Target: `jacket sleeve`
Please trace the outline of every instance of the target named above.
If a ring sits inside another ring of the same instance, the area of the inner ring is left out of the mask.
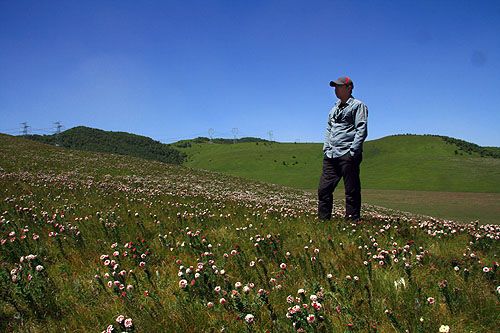
[[[362,145],[368,134],[367,126],[368,118],[368,109],[366,105],[361,102],[359,106],[356,110],[354,125],[355,127],[355,134],[353,142],[350,148],[350,153],[352,156],[360,154],[362,151]]]
[[[329,115],[328,113],[327,127],[326,127],[324,143],[323,148],[323,152],[326,152],[331,146],[330,140],[331,136],[332,125],[330,116],[332,111],[330,111]]]

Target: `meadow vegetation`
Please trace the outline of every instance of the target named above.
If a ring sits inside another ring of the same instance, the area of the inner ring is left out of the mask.
[[[489,156],[486,148],[468,144],[464,141],[436,136],[406,135],[396,135],[366,142],[364,146],[363,161],[361,165],[361,178],[365,202],[413,212],[466,222],[478,220],[482,223],[499,223],[498,216],[500,197],[500,159]],[[188,157],[184,165],[196,168],[221,172],[232,175],[316,192],[321,172],[322,156],[322,144],[314,143],[265,143],[239,143],[232,145],[194,143],[188,148],[181,149]],[[336,193],[339,198],[343,197],[343,189],[341,183]],[[452,204],[443,199],[444,194],[452,192],[456,194],[449,194]],[[483,200],[486,195],[494,199]]]
[[[337,203],[333,222],[320,222],[315,217],[315,195],[281,186],[248,181],[221,174],[117,155],[68,150],[0,134],[0,331],[17,332],[102,332],[481,332],[491,332],[497,329],[500,297],[498,258],[500,227],[496,225],[460,224],[415,216],[367,205],[362,208],[365,217],[360,224],[342,221],[343,210]]]

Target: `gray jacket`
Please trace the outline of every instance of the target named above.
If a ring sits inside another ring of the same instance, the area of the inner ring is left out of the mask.
[[[363,143],[368,134],[367,128],[368,108],[364,103],[351,96],[348,100],[345,105],[340,106],[340,99],[334,106],[329,113],[324,145],[323,150],[325,157],[334,158],[342,156],[349,152],[351,156],[361,155]]]

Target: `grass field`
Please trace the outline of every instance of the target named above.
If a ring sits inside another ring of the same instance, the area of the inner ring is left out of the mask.
[[[366,206],[364,224],[345,223],[338,205],[332,222],[320,222],[315,217],[315,196],[303,191],[197,170],[123,156],[66,150],[0,134],[0,331],[5,332],[300,332],[437,332],[448,328],[452,332],[494,332],[497,328],[500,297],[498,259],[499,226],[462,225]]]
[[[498,224],[500,221],[500,193],[494,193],[449,192],[425,191],[391,190],[379,190],[367,189],[363,191],[363,201],[367,203],[384,207],[437,217],[466,223],[478,220],[482,224]]]
[[[462,154],[455,145],[447,144],[440,137],[407,135],[409,136],[393,136],[366,142],[364,152],[361,175],[363,187],[366,191],[365,202],[402,210],[444,218],[453,218],[466,222],[479,219],[483,223],[498,223],[500,203],[497,199],[500,192],[500,159],[484,158],[476,154]],[[237,144],[195,144],[190,148],[181,149],[189,155],[185,166],[216,171],[251,179],[314,191],[317,186],[321,171],[322,145],[311,143],[241,143]],[[453,192],[457,194],[452,195],[443,193]],[[339,190],[343,192],[341,183]]]

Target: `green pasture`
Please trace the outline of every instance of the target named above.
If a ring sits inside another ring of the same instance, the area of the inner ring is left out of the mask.
[[[499,210],[500,176],[500,159],[482,157],[475,153],[469,154],[462,151],[455,145],[447,143],[439,137],[410,135],[399,135],[365,142],[361,174],[365,202],[386,207],[465,222],[478,219],[483,223],[498,223]],[[185,166],[221,172],[249,179],[278,184],[315,192],[321,172],[322,154],[322,144],[314,143],[261,143],[212,144],[194,144],[190,147],[181,149],[189,156]],[[338,192],[343,192],[341,183]],[[448,192],[457,193],[452,195],[444,194]]]
[[[454,145],[446,144],[440,137],[407,135],[409,136],[392,136],[366,142],[364,148],[362,167],[362,183],[365,188],[376,189],[464,192],[489,192],[500,193],[500,159],[485,158],[478,155],[460,153]],[[184,165],[191,167],[221,172],[246,178],[304,189],[316,188],[321,171],[322,155],[322,144],[314,143],[258,143],[206,144],[195,144],[191,147],[180,149],[188,155],[188,160]]]

